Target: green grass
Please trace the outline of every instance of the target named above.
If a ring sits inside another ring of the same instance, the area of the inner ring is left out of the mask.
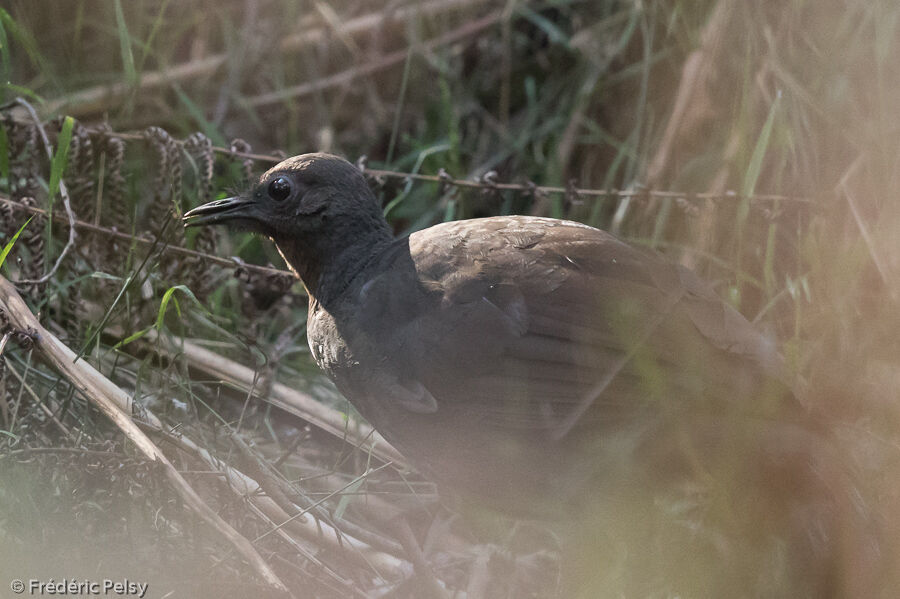
[[[0,252],[0,268],[2,266],[16,242],[31,220],[30,217],[16,232],[9,241],[5,244]]]
[[[74,120],[70,117],[66,117],[64,121],[58,137],[57,147],[51,159],[50,172],[50,177],[48,187],[48,195],[51,199],[51,208],[53,204],[53,200],[58,192],[61,179],[68,165],[68,154],[71,141],[74,124]]]

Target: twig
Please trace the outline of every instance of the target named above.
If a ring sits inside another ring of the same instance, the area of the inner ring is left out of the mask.
[[[571,188],[556,186],[532,186],[527,184],[499,183],[486,184],[482,182],[463,179],[443,178],[438,175],[425,175],[367,168],[366,173],[376,176],[442,183],[462,188],[481,189],[494,189],[500,191],[512,191],[543,194],[562,194],[573,193],[580,197],[651,197],[666,199],[690,198],[700,200],[734,200],[748,199],[758,201],[784,201],[804,203],[813,203],[812,198],[771,194],[755,194],[751,196],[743,196],[731,190],[721,193],[693,193],[678,191],[635,189],[607,189]]]
[[[541,186],[530,183],[519,184],[515,183],[492,182],[488,184],[482,181],[453,178],[442,174],[432,175],[370,168],[366,167],[363,172],[374,177],[437,183],[461,188],[500,191],[511,191],[537,195],[550,194],[573,194],[581,198],[620,198],[641,197],[678,200],[690,198],[691,200],[714,201],[724,200],[733,201],[748,200],[762,202],[791,202],[813,204],[814,200],[808,197],[778,194],[762,194],[744,195],[732,190],[708,192],[692,192],[648,189],[646,185],[635,185],[635,189],[601,189],[554,186]],[[212,146],[212,150],[219,154],[273,164],[283,161],[283,156],[237,151],[226,147]],[[113,132],[109,136],[128,141],[144,141],[144,136],[136,133],[122,132]],[[77,226],[90,228],[91,224],[76,220]],[[43,210],[22,207],[33,212],[47,213]],[[95,226],[97,232],[109,231]],[[183,145],[183,141],[176,139],[176,143]]]
[[[37,285],[47,282],[57,271],[69,250],[75,245],[75,216],[72,210],[68,193],[64,180],[60,175],[59,184],[59,191],[63,201],[69,224],[69,232],[66,244],[51,269],[41,277],[37,279],[15,281],[20,285]],[[18,97],[14,100],[27,110],[36,128],[40,134],[48,159],[52,161],[53,153],[45,130],[34,108],[24,98]]]
[[[237,261],[175,245],[166,245],[163,249],[163,253],[171,253],[189,257],[201,258],[209,262],[226,267],[241,267],[259,274],[268,275],[288,275],[293,276],[289,271],[275,268],[243,263]],[[152,245],[155,240],[133,235],[92,223],[75,219],[74,227],[147,246]],[[10,205],[15,209],[37,214],[48,216],[48,211],[39,207],[27,206],[8,197],[0,196],[0,203],[5,203]],[[62,218],[61,216],[53,215],[57,218]]]
[[[121,407],[132,407],[132,398],[85,361],[75,362],[75,354],[57,338],[47,331],[33,315],[10,282],[0,275],[0,300],[13,327],[33,331],[34,347],[87,398],[105,414],[135,445],[149,459],[159,462],[168,478],[187,505],[224,536],[268,584],[286,593],[288,589],[245,537],[241,535],[210,508],[174,467],[165,455],[145,434]]]
[[[533,194],[562,194],[573,193],[579,197],[608,198],[644,197],[666,199],[677,199],[688,198],[707,201],[724,200],[736,201],[746,200],[765,202],[792,202],[812,204],[814,200],[810,197],[776,194],[755,194],[747,196],[731,190],[716,192],[693,192],[647,189],[643,187],[636,189],[604,189],[552,186],[541,186],[528,183],[523,184],[494,182],[489,185],[479,181],[453,178],[439,174],[431,175],[370,168],[366,167],[364,172],[371,176],[395,179],[439,183],[456,187],[481,190],[492,189],[499,191],[512,191]],[[283,156],[236,151],[220,146],[213,146],[212,151],[221,154],[271,164],[275,164],[283,160]],[[118,132],[111,135],[129,141],[140,141],[144,138],[136,133]]]

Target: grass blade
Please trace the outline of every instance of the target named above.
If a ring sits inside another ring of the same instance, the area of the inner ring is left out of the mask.
[[[51,209],[53,200],[59,190],[59,185],[63,174],[67,166],[69,147],[71,142],[74,124],[74,120],[71,116],[66,116],[58,140],[57,147],[51,162],[51,169],[48,190]]]
[[[529,21],[544,32],[552,42],[563,46],[567,49],[571,49],[570,40],[569,36],[561,29],[551,21],[532,9],[524,5],[520,5],[515,8],[517,13]]]
[[[4,38],[7,37],[7,33],[22,46],[32,63],[42,74],[49,76],[50,79],[55,79],[49,64],[39,52],[37,43],[32,35],[26,30],[20,27],[6,10],[0,7],[0,25],[2,25]]]
[[[404,105],[413,55],[413,47],[411,46],[407,54],[404,66],[399,94],[388,149],[386,160],[387,165],[392,163],[397,139],[399,134],[400,122]]]
[[[118,294],[101,319],[96,329],[85,342],[76,356],[75,361],[81,359],[94,341],[103,331],[117,306],[139,274],[143,271],[145,267],[154,255],[171,221],[171,217],[165,221],[157,237],[154,239],[153,243],[147,252],[144,258],[135,271],[126,278]],[[143,282],[149,275],[145,274],[138,285],[143,284]]]
[[[135,85],[138,80],[137,72],[131,47],[131,37],[128,31],[122,7],[121,0],[115,0],[114,4],[115,8],[116,21],[120,44],[120,50],[122,58],[126,81],[131,85]]]
[[[0,88],[8,90],[12,92],[11,96],[21,96],[31,98],[34,102],[43,103],[44,99],[39,95],[30,89],[22,86],[7,82],[5,83],[0,83]]]
[[[152,327],[147,327],[136,332],[130,335],[124,339],[116,343],[111,349],[118,349],[134,341],[143,337],[150,331]]]
[[[21,234],[30,222],[33,217],[29,217],[29,218],[19,229],[12,237],[9,242],[5,245],[0,253],[0,266],[1,268],[8,254],[11,250],[13,246]]]
[[[762,128],[747,168],[741,190],[742,195],[746,197],[754,194],[757,182],[762,169],[762,165],[769,145],[775,117],[778,108],[780,104],[781,94],[779,91],[774,102],[770,108],[767,118]]]
[[[174,299],[174,292],[180,291],[193,301],[198,306],[205,311],[206,310],[202,303],[198,300],[191,290],[186,285],[177,285],[168,289],[164,294],[160,304],[155,325],[156,330],[161,330],[169,302]],[[180,316],[181,310],[176,298],[175,301],[176,311]]]
[[[202,131],[205,135],[211,139],[214,145],[228,145],[224,137],[219,131],[214,123],[210,122],[205,116],[203,109],[195,103],[183,89],[177,83],[173,83],[172,88],[175,92],[179,100],[185,107],[189,116],[193,118],[196,124]]]

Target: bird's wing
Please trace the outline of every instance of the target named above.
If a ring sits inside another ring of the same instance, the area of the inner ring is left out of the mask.
[[[460,420],[499,430],[539,431],[558,440],[577,427],[595,431],[641,419],[638,415],[744,401],[750,411],[764,410],[765,403],[755,398],[768,383],[783,396],[777,352],[750,324],[689,271],[634,248],[601,231],[574,223],[523,217],[445,223],[409,240],[409,258],[424,298],[414,302],[387,291],[378,295],[379,310],[399,313],[386,321],[403,324],[380,334],[387,357],[412,410],[457,413]],[[395,289],[409,289],[410,285],[393,285]]]

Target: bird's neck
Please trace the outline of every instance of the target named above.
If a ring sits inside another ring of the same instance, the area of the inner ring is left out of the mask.
[[[373,259],[394,240],[386,222],[383,227],[378,227],[362,231],[347,231],[340,235],[334,235],[320,239],[307,239],[275,240],[280,253],[296,276],[302,280],[310,295],[326,308],[339,299],[341,295],[355,278],[371,263]]]

